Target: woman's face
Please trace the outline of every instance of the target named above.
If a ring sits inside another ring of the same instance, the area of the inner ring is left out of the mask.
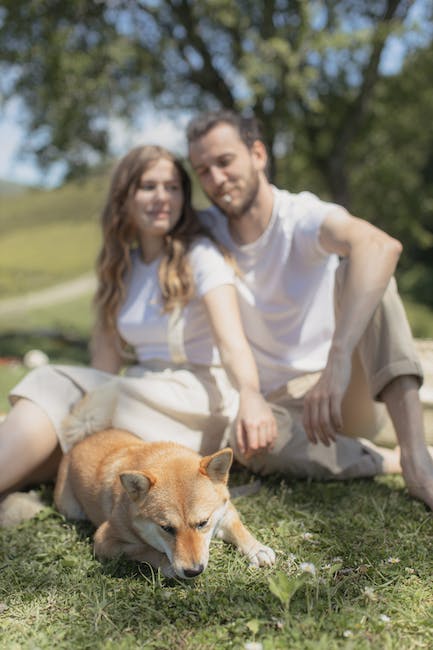
[[[150,166],[142,175],[139,186],[133,198],[132,207],[134,224],[140,234],[150,237],[163,237],[174,227],[180,218],[184,202],[184,198],[180,175],[176,167],[172,161],[162,158]]]

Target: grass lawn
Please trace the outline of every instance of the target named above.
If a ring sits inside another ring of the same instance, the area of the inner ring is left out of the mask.
[[[294,482],[266,479],[259,494],[236,501],[244,519],[258,537],[277,551],[277,566],[266,569],[249,569],[246,560],[223,542],[212,541],[209,568],[196,581],[167,581],[147,567],[123,559],[101,562],[93,557],[90,525],[66,522],[51,507],[51,491],[43,489],[48,506],[36,519],[17,528],[0,530],[0,648],[113,649],[242,649],[255,642],[253,648],[331,650],[335,648],[401,648],[405,650],[433,647],[433,588],[432,583],[433,517],[422,504],[408,498],[399,478],[323,483]],[[248,477],[242,472],[233,476],[234,482],[244,481]]]

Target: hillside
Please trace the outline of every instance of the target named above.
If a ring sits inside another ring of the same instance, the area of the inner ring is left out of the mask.
[[[103,203],[108,183],[108,174],[90,175],[86,181],[69,183],[60,188],[52,190],[31,189],[24,193],[2,197],[0,209],[0,297],[13,296],[47,287],[83,274],[92,270],[99,245],[99,216]]]
[[[6,180],[0,179],[0,196],[11,196],[22,194],[27,192],[32,189],[30,186],[22,184],[11,182]]]

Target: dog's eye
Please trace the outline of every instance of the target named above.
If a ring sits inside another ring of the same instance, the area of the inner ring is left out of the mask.
[[[176,530],[173,526],[167,525],[161,525],[160,527],[166,532],[171,535],[175,535],[176,531]]]
[[[202,529],[207,526],[209,520],[204,520],[200,522],[196,525],[197,530],[198,529]]]

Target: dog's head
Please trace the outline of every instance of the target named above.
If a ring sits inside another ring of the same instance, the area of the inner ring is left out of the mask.
[[[153,470],[123,472],[120,476],[121,482],[131,502],[132,524],[135,531],[147,544],[166,554],[171,564],[174,574],[181,578],[194,578],[206,569],[208,562],[210,541],[225,513],[229,497],[227,487],[228,475],[233,456],[231,449],[227,448],[203,458],[190,453],[177,455],[164,460]]]

